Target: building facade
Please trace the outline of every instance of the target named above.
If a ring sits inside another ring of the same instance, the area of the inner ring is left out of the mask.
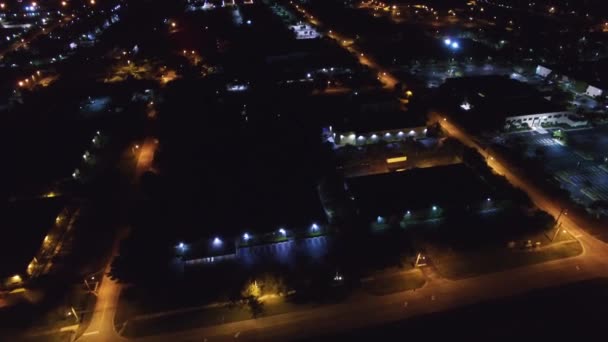
[[[513,126],[520,129],[526,125],[530,128],[534,129],[534,128],[552,125],[565,124],[574,127],[580,127],[588,125],[588,121],[581,117],[566,111],[561,112],[555,112],[531,114],[518,116],[512,116],[505,118],[505,130]]]

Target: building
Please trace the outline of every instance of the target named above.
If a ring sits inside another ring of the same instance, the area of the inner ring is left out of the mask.
[[[580,127],[588,125],[588,121],[579,116],[566,111],[561,112],[554,112],[530,114],[516,116],[512,116],[505,118],[505,129],[516,128],[525,128],[526,124],[531,129],[541,128],[546,126],[567,125],[571,127]]]
[[[532,129],[562,125],[567,125],[571,127],[580,127],[589,124],[586,120],[566,110],[561,106],[546,100],[541,93],[529,85],[507,77],[495,76],[484,76],[455,79],[449,79],[442,90],[455,102],[459,110],[458,115],[466,126],[483,131],[493,131],[503,129],[509,130],[514,129]],[[548,75],[545,71],[540,72]]]
[[[552,70],[540,65],[538,65],[535,72],[536,74],[537,75],[543,78],[545,78],[549,76],[552,72]]]
[[[401,128],[364,132],[348,131],[338,132],[334,132],[332,127],[327,128],[324,132],[324,140],[327,141],[332,142],[337,149],[348,145],[356,146],[374,144],[384,141],[388,143],[408,139],[419,139],[426,138],[427,129],[424,125],[420,127]]]
[[[586,90],[585,93],[587,96],[594,97],[598,97],[603,95],[603,90],[599,88],[589,85]]]
[[[309,25],[301,22],[298,23],[294,25],[289,26],[290,30],[292,30],[296,35],[296,39],[313,39],[318,38],[321,36],[316,30],[316,29]]]
[[[210,240],[205,239],[192,244],[188,244],[181,242],[175,247],[177,253],[181,258],[185,265],[212,264],[217,262],[229,260],[236,258],[237,252],[237,247],[235,241],[225,241],[217,237],[215,237]]]

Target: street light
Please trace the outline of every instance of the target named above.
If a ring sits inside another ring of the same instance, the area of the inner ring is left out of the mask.
[[[285,229],[281,228],[280,227],[279,232],[280,234],[284,236],[286,235],[286,233]]]
[[[222,245],[222,241],[219,237],[215,237],[213,241],[213,245],[217,247],[218,246]]]
[[[313,223],[311,226],[311,230],[314,232],[318,231],[319,227],[316,223]]]
[[[243,240],[248,241],[250,239],[250,235],[248,233],[244,233],[243,236]]]

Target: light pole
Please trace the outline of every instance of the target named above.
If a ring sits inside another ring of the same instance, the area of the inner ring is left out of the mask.
[[[561,224],[559,221],[562,215],[567,215],[567,210],[566,208],[562,208],[556,220],[554,228],[555,228],[555,232],[552,239],[551,240],[552,242],[556,239],[558,234],[560,230]]]
[[[426,257],[421,254],[423,253],[418,253],[415,262],[414,267],[419,267],[426,266]]]
[[[79,317],[73,306],[70,306],[70,311],[67,312],[67,316],[72,316],[72,314],[75,318],[77,323],[81,322],[80,321]]]
[[[90,284],[87,280],[87,278],[84,278],[84,283],[87,288],[93,295],[98,296],[97,289],[98,289],[99,281],[95,281],[95,276],[91,276],[89,279],[91,280],[89,281],[94,281],[94,286],[92,289]]]

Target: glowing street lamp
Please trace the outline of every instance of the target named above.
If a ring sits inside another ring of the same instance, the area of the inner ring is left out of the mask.
[[[315,223],[314,222],[311,226],[311,230],[314,232],[318,231],[319,230],[319,226]]]
[[[439,208],[435,205],[433,205],[432,208],[433,211],[437,211],[438,209]]]
[[[445,39],[444,42],[444,43],[446,46],[450,46],[452,43],[451,39],[447,38],[449,39]]]
[[[284,236],[286,236],[286,232],[285,229],[281,228],[280,227],[279,232],[280,234]]]
[[[452,49],[458,49],[460,47],[458,42],[453,42],[451,45]]]
[[[215,237],[213,241],[213,245],[217,247],[217,246],[221,246],[222,245],[222,241],[219,237]]]
[[[248,233],[244,233],[243,236],[243,240],[247,241],[251,238],[249,234]]]

